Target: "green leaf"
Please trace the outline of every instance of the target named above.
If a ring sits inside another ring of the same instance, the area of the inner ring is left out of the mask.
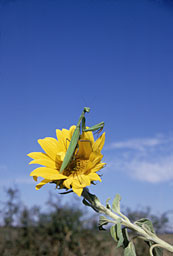
[[[120,202],[121,198],[119,194],[116,194],[115,198],[114,198],[112,206],[112,210],[117,213],[120,213]]]
[[[122,228],[121,223],[121,219],[118,219],[118,220],[117,224],[116,224],[112,226],[111,225],[110,232],[112,237],[117,243],[117,248],[121,247],[121,246],[125,248],[126,247],[127,247],[129,243],[129,239],[127,229],[126,227]]]
[[[99,229],[101,230],[105,230],[103,227],[103,226],[108,224],[110,222],[109,218],[108,220],[105,216],[100,216],[99,221]]]
[[[157,247],[153,249],[153,255],[156,256],[163,256],[163,249],[162,249],[158,247]]]
[[[143,228],[144,226],[144,228],[149,230],[150,232],[155,233],[152,222],[148,219],[147,218],[143,218],[135,222],[135,224]]]
[[[163,256],[163,249],[159,247],[155,247],[153,250],[153,255],[156,256]],[[145,241],[149,246],[150,248],[154,243],[150,241]]]
[[[106,201],[106,208],[111,209],[111,207],[109,203],[110,199],[109,197]]]
[[[136,256],[135,248],[133,242],[131,242],[133,241],[129,242],[128,246],[125,248],[124,252],[124,256]]]
[[[112,237],[117,243],[118,239],[116,233],[116,229],[114,224],[112,227],[111,225],[110,232]]]
[[[116,226],[116,232],[118,240],[117,247],[118,248],[122,246],[124,241],[123,233],[122,232],[121,223],[117,223]]]
[[[125,247],[127,247],[130,241],[129,239],[128,232],[126,227],[124,227],[123,229],[122,227],[122,232],[124,240],[123,245]]]

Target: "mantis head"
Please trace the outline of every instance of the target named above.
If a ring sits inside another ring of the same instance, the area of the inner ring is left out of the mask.
[[[90,108],[88,107],[84,107],[84,112],[90,113],[88,112],[90,112]]]

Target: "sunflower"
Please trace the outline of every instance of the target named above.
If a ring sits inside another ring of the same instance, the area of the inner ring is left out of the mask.
[[[83,132],[78,143],[78,145],[70,162],[63,172],[61,174],[59,171],[67,150],[74,131],[77,126],[71,126],[69,130],[65,129],[59,130],[58,128],[56,131],[57,139],[49,137],[43,139],[39,139],[38,142],[45,152],[46,153],[38,152],[33,152],[28,154],[29,157],[33,159],[29,164],[38,164],[44,166],[36,168],[33,172],[29,175],[33,177],[36,182],[38,177],[42,177],[44,179],[35,186],[37,190],[47,183],[55,183],[59,189],[64,189],[68,190],[71,189],[79,196],[81,196],[84,187],[88,186],[92,183],[97,180],[101,181],[100,176],[96,172],[103,168],[105,164],[101,162],[103,156],[101,153],[104,144],[105,138],[105,133],[103,133],[95,142],[92,132]]]

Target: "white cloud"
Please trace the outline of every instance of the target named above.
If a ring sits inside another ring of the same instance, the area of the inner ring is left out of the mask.
[[[107,149],[128,149],[143,150],[148,147],[154,147],[159,145],[165,142],[164,138],[160,135],[153,138],[140,138],[130,139],[125,141],[115,142],[111,143],[108,147],[107,145]]]
[[[136,179],[147,182],[154,183],[169,181],[173,181],[173,138],[160,135],[152,138],[143,138],[131,139],[126,141],[113,143],[108,146],[107,149],[116,149],[110,152],[109,156],[111,155],[110,163],[109,168],[119,171],[123,171],[128,175]]]
[[[140,157],[137,159],[130,161],[130,163],[127,163],[126,161],[126,170],[128,166],[129,174],[133,177],[134,177],[139,180],[147,181],[148,182],[155,183],[173,180],[173,154],[172,156],[166,157],[161,157],[157,159],[154,161],[148,160],[150,159],[141,160]]]

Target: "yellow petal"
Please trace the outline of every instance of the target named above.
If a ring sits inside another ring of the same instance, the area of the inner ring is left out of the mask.
[[[43,186],[48,183],[52,181],[50,180],[45,179],[41,181],[41,182],[36,185],[36,190],[38,190]]]
[[[105,142],[105,131],[93,144],[93,151],[101,151]]]
[[[100,163],[101,160],[103,156],[101,153],[97,152],[92,152],[90,156],[89,161],[87,165],[86,169],[88,169],[88,170],[93,168],[99,163]]]
[[[88,159],[92,162],[94,162],[97,161],[95,162],[101,161],[101,160],[103,156],[102,154],[96,151],[94,152],[93,152],[90,154],[90,158]]]
[[[58,145],[61,150],[62,151],[66,151],[66,144],[64,143],[64,139],[63,134],[61,130],[57,129],[56,131],[56,135],[58,140]]]
[[[90,185],[90,178],[89,180],[88,176],[84,175],[75,175],[77,176],[73,179],[72,184],[72,188],[74,186],[78,188],[85,187]]]
[[[56,160],[56,155],[58,151],[57,139],[56,141],[56,139],[47,137],[48,138],[40,139],[39,138],[38,142],[40,145],[48,155],[51,159]]]
[[[80,188],[72,187],[73,192],[77,194],[78,196],[82,196],[81,195],[83,191],[83,188]]]
[[[71,139],[75,129],[76,129],[76,126],[74,125],[72,126],[71,126],[69,131],[70,133],[70,139]]]
[[[57,154],[57,158],[56,156],[57,161],[63,162],[64,158],[66,154],[66,152],[60,152],[58,153]]]
[[[26,155],[33,159],[46,159],[50,157],[46,154],[41,152],[32,152]]]
[[[71,140],[70,131],[66,129],[62,129],[62,133],[64,145],[66,150],[67,150]]]
[[[101,183],[101,179],[99,175],[95,173],[91,173],[87,176],[89,177],[91,181],[95,181],[99,180]]]
[[[30,176],[44,177],[42,178],[52,180],[66,179],[67,178],[65,175],[59,174],[59,172],[57,170],[45,167],[40,167],[31,172]]]
[[[89,175],[80,175],[79,177],[79,181],[82,186],[85,187],[90,185],[90,180],[88,176]]]
[[[93,133],[90,131],[86,132],[83,132],[81,136],[80,137],[81,140],[87,140],[91,141],[92,145],[94,142],[94,140]]]
[[[37,159],[33,160],[28,164],[38,164],[54,169],[59,169],[61,163],[56,162],[49,158],[50,159]]]
[[[98,164],[94,167],[92,168],[90,172],[93,173],[98,171],[103,168],[106,164],[104,163],[100,163]]]
[[[73,179],[71,178],[66,179],[63,183],[63,184],[66,188],[70,189]]]
[[[87,140],[83,140],[81,138],[78,142],[79,147],[79,151],[77,153],[77,157],[80,158],[85,159],[89,159],[89,157],[92,151],[92,146],[91,141]]]

